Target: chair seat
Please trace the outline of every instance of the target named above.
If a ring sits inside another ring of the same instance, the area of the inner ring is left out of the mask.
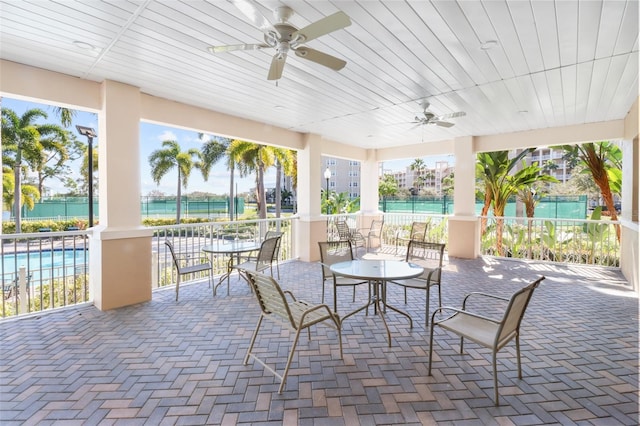
[[[186,274],[205,271],[212,269],[210,268],[212,267],[210,263],[204,263],[200,264],[187,266],[181,266],[180,269],[180,273],[182,274]]]
[[[500,324],[484,318],[460,312],[445,320],[438,322],[439,326],[455,333],[486,347],[493,347]]]
[[[426,289],[428,281],[424,279],[412,278],[414,279],[401,280],[387,281],[390,283],[402,286],[407,287],[418,289]],[[439,282],[435,281],[430,281],[429,284],[431,286],[435,285],[439,285]]]
[[[352,286],[365,283],[368,282],[365,280],[358,279],[352,278],[340,277],[336,277],[334,285],[339,286]]]
[[[247,261],[237,264],[233,266],[234,269],[247,270],[261,272],[265,270],[270,268],[270,265],[266,263],[260,263],[255,260],[247,260]]]

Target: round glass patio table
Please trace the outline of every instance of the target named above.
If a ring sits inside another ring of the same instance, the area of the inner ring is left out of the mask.
[[[230,273],[231,275],[234,259],[236,259],[236,263],[240,263],[240,255],[243,253],[248,253],[260,250],[260,243],[253,241],[232,240],[230,241],[223,240],[215,244],[207,245],[202,247],[203,251],[208,254],[229,256],[230,258],[227,264],[227,271],[220,277],[218,282],[214,287],[213,294],[216,295],[217,289],[224,281],[226,278],[227,282],[227,291],[229,295]],[[212,268],[213,266],[213,259],[212,261]]]
[[[369,301],[369,305],[374,303],[374,310],[381,318],[387,332],[389,346],[391,346],[391,334],[384,316],[384,310],[380,307],[381,302],[385,309],[388,308],[405,316],[409,319],[410,327],[412,327],[412,320],[409,314],[401,310],[386,303],[386,282],[389,280],[400,280],[414,278],[419,276],[424,272],[424,268],[418,265],[409,262],[394,260],[385,260],[360,259],[336,263],[330,266],[330,271],[336,275],[358,279],[368,280],[374,284],[374,294],[372,300]]]

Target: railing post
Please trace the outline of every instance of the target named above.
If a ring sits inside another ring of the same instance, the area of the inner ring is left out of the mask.
[[[24,266],[20,266],[18,272],[18,295],[19,313],[24,314],[28,313],[28,304],[29,298],[27,294],[28,288],[27,290],[26,269]]]

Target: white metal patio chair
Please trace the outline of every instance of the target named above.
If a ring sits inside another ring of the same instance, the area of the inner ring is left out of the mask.
[[[404,293],[404,303],[407,304],[407,288],[422,290],[426,292],[425,313],[425,326],[428,325],[430,313],[430,293],[431,287],[437,287],[438,293],[438,306],[442,307],[441,285],[442,265],[444,254],[445,244],[412,240],[408,244],[405,260],[423,267],[424,271],[422,275],[416,278],[405,280],[388,281],[388,284],[394,284],[403,287]]]
[[[342,340],[340,322],[339,318],[326,304],[314,305],[298,299],[289,291],[284,291],[273,277],[256,272],[247,270],[246,272],[250,284],[257,298],[261,313],[244,360],[244,365],[248,365],[249,357],[255,360],[281,380],[278,393],[282,393],[285,386],[288,374],[299,338],[302,330],[307,329],[309,339],[311,339],[310,327],[316,324],[327,321],[329,325],[337,330],[340,350],[340,358],[343,359]],[[295,332],[295,337],[291,346],[286,364],[283,373],[279,373],[255,354],[253,350],[262,322],[266,319],[271,320]]]
[[[433,355],[433,340],[434,328],[438,326],[460,336],[460,353],[463,354],[463,343],[466,338],[480,345],[491,349],[492,353],[493,376],[495,404],[499,405],[498,383],[497,376],[497,354],[510,340],[515,339],[517,360],[518,378],[522,379],[520,348],[520,326],[533,292],[545,278],[543,276],[516,292],[509,298],[478,292],[472,292],[464,298],[462,309],[447,307],[442,307],[435,310],[432,316],[430,332],[428,375],[431,375]],[[467,303],[472,296],[484,297],[495,300],[499,300],[508,302],[502,318],[498,319],[491,318],[466,310]],[[440,320],[436,320],[436,315],[446,311],[454,312],[451,316]]]
[[[173,245],[169,240],[165,240],[165,245],[169,248],[175,268],[177,272],[176,287],[176,301],[178,301],[179,293],[179,288],[182,276],[185,275],[203,272],[207,271],[208,273],[209,284],[213,289],[212,280],[212,264],[208,261],[203,261],[201,256],[189,256],[185,254],[181,254],[176,252]]]

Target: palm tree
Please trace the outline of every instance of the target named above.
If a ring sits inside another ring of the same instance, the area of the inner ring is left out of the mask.
[[[546,182],[557,181],[554,177],[540,174],[540,168],[537,163],[526,166],[524,160],[522,162],[522,168],[512,175],[503,173],[491,188],[492,192],[492,200],[494,216],[496,217],[496,246],[498,254],[502,256],[502,237],[504,221],[503,222],[504,212],[509,198],[518,193],[523,187],[530,186],[537,182]]]
[[[288,176],[293,176],[293,168],[297,165],[295,161],[295,154],[293,150],[278,148],[271,148],[273,149],[276,161],[276,177],[275,198],[276,218],[280,218],[281,214],[282,194],[281,185],[282,177],[282,173]],[[277,224],[278,228],[280,224],[279,221]]]
[[[621,187],[621,172],[622,152],[618,146],[608,141],[602,141],[600,142],[593,142],[576,145],[562,145],[561,148],[565,150],[565,157],[577,157],[586,167],[591,174],[595,182],[599,188],[603,199],[613,221],[617,220],[617,213],[613,198],[613,194],[616,190],[619,195]],[[620,226],[615,227],[618,241],[620,241]]]
[[[494,198],[494,188],[498,187],[514,169],[520,160],[535,149],[533,148],[528,150],[524,150],[519,153],[513,158],[509,160],[509,151],[503,151],[485,152],[477,154],[476,173],[476,177],[480,180],[482,188],[479,192],[484,196],[484,202],[481,214],[481,234],[483,235],[486,229],[486,217],[490,207]],[[498,216],[495,212],[494,207],[494,215]]]
[[[237,140],[233,140],[228,149],[228,154],[239,167],[241,176],[247,176],[249,173],[256,172],[256,199],[258,206],[258,218],[265,219],[267,215],[266,202],[266,194],[264,186],[264,174],[266,170],[280,162],[282,169],[286,175],[295,175],[295,157],[291,151],[279,148],[257,144],[252,142]],[[276,189],[276,197],[278,202],[280,196],[278,183]]]
[[[37,119],[47,119],[47,114],[39,109],[31,109],[27,111],[20,117],[13,111],[9,109],[2,109],[2,140],[3,160],[12,166],[14,171],[14,201],[13,205],[16,224],[16,233],[21,233],[21,208],[22,202],[21,180],[23,171],[29,166],[33,170],[37,170],[37,165],[42,163],[43,141],[49,136],[53,136],[66,143],[67,135],[64,129],[54,124],[36,124]]]
[[[3,208],[10,208],[14,197],[15,185],[13,171],[6,166],[3,171]],[[21,184],[21,199],[23,204],[30,210],[34,209],[35,204],[40,198],[40,193],[36,186],[28,184]]]
[[[201,169],[204,179],[207,180],[211,167],[223,158],[226,157],[226,166],[230,173],[229,202],[229,220],[233,222],[234,218],[235,195],[234,192],[234,175],[236,163],[228,153],[228,149],[232,141],[232,139],[216,136],[211,138],[203,145],[201,154],[202,156],[202,165]],[[198,135],[202,138],[202,133]]]
[[[178,179],[176,203],[176,223],[180,224],[181,204],[181,188],[187,186],[191,172],[194,167],[201,168],[200,157],[200,152],[196,149],[190,149],[186,151],[182,151],[177,141],[171,140],[166,140],[162,142],[163,149],[155,150],[150,154],[149,159],[152,177],[158,185],[161,179],[171,170],[175,167],[178,172]]]

